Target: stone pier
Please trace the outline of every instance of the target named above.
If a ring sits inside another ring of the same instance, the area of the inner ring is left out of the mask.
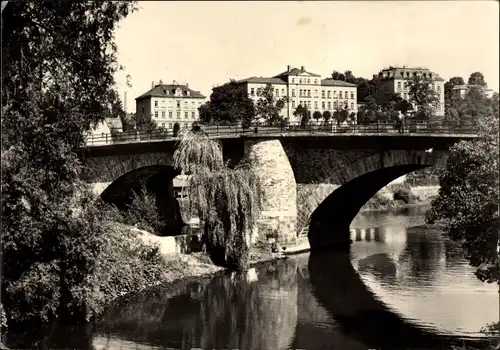
[[[285,244],[292,244],[296,242],[296,229],[297,215],[296,198],[297,192],[294,174],[286,153],[281,144],[280,140],[259,140],[247,139],[244,146],[245,154],[256,171],[261,181],[263,188],[263,209],[259,223],[260,230],[259,237],[264,238],[267,233],[276,232],[278,243]]]

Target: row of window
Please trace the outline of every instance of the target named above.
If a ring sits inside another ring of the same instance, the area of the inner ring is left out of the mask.
[[[406,86],[402,86],[402,82],[397,82],[397,88],[399,92],[402,88],[405,90],[407,90],[407,87]],[[441,91],[441,85],[437,85],[437,90],[438,92]],[[436,84],[435,84],[430,85],[432,86],[432,90],[436,90]]]
[[[176,115],[177,119],[180,119],[181,117],[181,112],[177,110]],[[196,118],[196,113],[197,112],[193,111],[191,112],[191,116],[193,119]],[[166,111],[161,111],[161,114],[163,119],[166,118]],[[154,117],[157,118],[159,117],[159,111],[154,111]],[[189,117],[189,112],[185,111],[184,114],[184,116],[187,120]],[[169,111],[169,118],[173,118],[173,112],[171,111]]]
[[[404,98],[402,99],[409,100],[409,94],[407,92],[403,92],[402,95],[400,91],[397,92]],[[439,99],[441,99],[441,94],[437,94],[436,97]]]
[[[158,100],[154,100],[154,107],[159,107],[159,102]],[[180,100],[176,100],[176,105],[179,109],[180,108],[181,102]],[[194,108],[196,103],[195,101],[191,101],[191,104]],[[164,105],[165,105],[165,100],[161,100],[161,104]],[[189,101],[186,100],[184,104],[187,105],[189,104]],[[168,100],[169,104],[174,101],[172,100]],[[203,103],[200,101],[199,100],[198,105],[200,105]]]
[[[339,91],[339,95],[337,96],[337,92],[335,89],[334,91],[328,90],[329,91],[321,90],[321,97],[324,98],[339,98],[342,99],[345,93],[345,98],[348,98],[349,91]],[[299,89],[299,97],[311,97],[311,89]],[[256,92],[255,88],[250,88],[250,96],[256,96]],[[280,89],[275,89],[275,96],[280,98]],[[350,90],[350,98],[355,100],[355,92]],[[295,89],[291,89],[291,97],[296,97]],[[281,96],[286,96],[285,89],[281,89]],[[262,88],[257,88],[257,95],[261,93]],[[314,90],[315,97],[318,97],[318,90]]]
[[[305,83],[309,84],[311,83],[311,79],[305,79],[299,78],[299,84],[304,83],[305,85]],[[291,83],[295,83],[295,78],[291,78]],[[316,79],[314,79],[314,84],[317,84],[318,82],[318,80]]]
[[[173,124],[171,121],[170,123],[166,124],[168,123],[161,123],[161,128],[166,128],[168,124],[168,129],[172,129],[173,128]],[[184,128],[188,128],[190,125],[189,121],[184,123]],[[182,127],[182,123],[179,123],[179,126]]]
[[[346,100],[343,104],[342,101],[334,101],[333,104],[333,109],[338,109],[336,108],[344,106],[342,107],[348,108],[349,106],[349,102],[347,101]],[[322,111],[323,110],[331,110],[332,108],[332,103],[329,101],[325,103],[324,100],[321,104]],[[299,104],[303,106],[307,106],[309,110],[310,108],[311,110],[311,101],[299,101]],[[314,101],[314,109],[317,110],[318,108],[318,101]],[[350,110],[354,110],[354,103],[350,102]],[[295,109],[295,101],[291,101],[291,107]]]

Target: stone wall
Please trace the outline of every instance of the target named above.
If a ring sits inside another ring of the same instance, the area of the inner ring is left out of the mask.
[[[296,237],[296,220],[297,216],[296,197],[297,193],[295,180],[293,171],[287,156],[279,140],[256,140],[250,139],[245,141],[245,154],[259,176],[263,187],[263,209],[260,222],[261,224],[261,232],[277,232],[280,242],[288,244],[295,243]]]

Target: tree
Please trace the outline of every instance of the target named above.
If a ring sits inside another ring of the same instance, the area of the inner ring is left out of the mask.
[[[223,125],[241,123],[244,121],[252,121],[255,117],[255,109],[253,101],[249,97],[245,87],[243,84],[238,84],[236,81],[232,80],[230,82],[213,89],[213,91],[210,97],[210,101],[200,107],[200,115],[205,124],[212,124]]]
[[[142,131],[150,132],[156,130],[158,126],[157,125],[156,121],[153,120],[150,115],[150,117],[143,118],[139,118],[139,120],[136,120],[136,124],[137,130]]]
[[[346,77],[344,76],[346,75],[337,71],[334,71],[331,76],[333,80],[345,81]]]
[[[249,243],[248,234],[253,227],[261,209],[261,201],[260,197],[261,189],[259,180],[256,173],[244,162],[234,169],[230,169],[223,161],[222,149],[220,143],[201,132],[187,132],[182,138],[173,156],[173,165],[185,174],[190,174],[188,187],[189,209],[192,213],[196,213],[204,223],[203,240],[206,248],[214,263],[234,269],[245,269],[248,264]]]
[[[323,118],[325,122],[325,124],[328,124],[329,120],[333,117],[332,116],[330,111],[324,111],[322,117],[323,115]]]
[[[470,141],[462,141],[452,146],[450,152],[445,172],[440,176],[440,187],[439,195],[432,203],[431,209],[427,214],[426,220],[430,223],[438,222],[442,224],[446,233],[451,239],[462,242],[465,257],[473,267],[477,267],[476,275],[480,280],[490,283],[499,281],[498,256],[496,250],[499,228],[499,207],[498,203],[499,193],[499,134],[498,94],[492,104],[496,104],[496,109],[492,108],[490,114],[486,115],[480,120],[481,132],[481,138]]]
[[[175,137],[179,136],[180,128],[180,124],[177,122],[175,122],[173,126],[173,136]]]
[[[101,311],[104,305],[119,294],[142,285],[145,267],[134,270],[137,266],[147,266],[149,276],[157,278],[156,271],[142,261],[134,266],[142,258],[133,256],[133,251],[142,254],[140,247],[129,249],[128,240],[113,234],[113,227],[103,218],[105,212],[88,185],[80,176],[84,169],[76,151],[83,144],[85,135],[91,130],[91,126],[103,121],[109,110],[117,65],[113,33],[118,21],[127,16],[134,8],[134,2],[119,1],[107,2],[72,2],[57,0],[53,1],[10,2],[2,13],[2,71],[9,74],[2,74],[2,179],[2,242],[3,264],[1,284],[2,299],[9,324],[20,322],[45,322],[59,317],[66,321],[82,321]],[[129,254],[128,259],[119,254]]]
[[[468,85],[473,85],[483,87],[487,87],[487,83],[486,82],[483,74],[479,72],[475,72],[471,74],[468,80]]]
[[[417,108],[415,116],[416,120],[429,120],[435,116],[435,107],[439,100],[435,91],[431,87],[431,79],[423,78],[419,76],[415,76],[410,80],[406,82],[406,87],[409,89],[408,94],[410,98],[410,102],[416,105]]]
[[[311,114],[307,107],[308,106],[302,106],[300,103],[296,108],[296,109],[293,113],[294,116],[300,118],[300,123],[301,127],[306,127],[308,124],[311,117]]]
[[[395,107],[396,110],[401,111],[401,113],[405,114],[409,111],[413,109],[413,105],[409,102],[406,100],[403,99],[397,103]]]
[[[316,121],[317,124],[319,121],[320,118],[321,120],[322,116],[321,112],[317,111],[316,110],[313,114],[313,117]]]
[[[366,113],[364,109],[365,108],[362,108],[358,110],[357,115],[357,122],[358,124],[362,124],[366,122]]]
[[[444,88],[445,100],[450,99],[452,96],[452,92],[454,87],[458,86],[465,85],[464,79],[461,77],[456,76],[458,77],[453,77],[448,80],[450,81],[445,82]]]
[[[286,97],[276,98],[274,94],[274,89],[271,84],[267,84],[264,89],[258,91],[257,95],[259,98],[256,103],[255,110],[255,115],[260,118],[264,119],[266,124],[275,126],[279,125],[283,122],[284,118],[280,113],[285,106],[287,101]]]

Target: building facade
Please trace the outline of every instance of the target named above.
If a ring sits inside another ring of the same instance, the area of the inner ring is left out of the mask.
[[[406,85],[407,82],[414,77],[418,76],[422,78],[430,80],[432,89],[436,92],[439,101],[435,107],[435,114],[438,116],[444,116],[445,112],[444,81],[439,75],[426,68],[410,67],[403,66],[401,67],[391,67],[382,70],[377,74],[373,76],[374,79],[378,79],[380,83],[379,88],[379,92],[396,93],[400,95],[403,99],[408,100],[410,99]]]
[[[255,102],[259,99],[258,92],[265,88],[267,84],[271,84],[274,90],[274,94],[276,98],[288,97],[287,103],[280,114],[291,122],[300,122],[300,118],[292,114],[299,105],[306,106],[312,114],[317,111],[321,112],[328,111],[332,113],[337,110],[346,109],[350,112],[357,112],[357,85],[345,82],[331,79],[323,79],[320,75],[308,72],[303,65],[300,69],[291,67],[289,65],[286,71],[273,77],[253,77],[237,81],[236,83],[243,84],[247,91],[250,98]]]
[[[172,130],[175,123],[179,124],[181,128],[187,128],[191,126],[193,122],[199,120],[199,113],[198,109],[205,101],[206,97],[199,92],[190,89],[188,84],[179,84],[174,81],[172,84],[164,84],[160,82],[159,84],[152,84],[151,90],[136,98],[136,117],[137,121],[147,118],[152,118],[160,128]]]

